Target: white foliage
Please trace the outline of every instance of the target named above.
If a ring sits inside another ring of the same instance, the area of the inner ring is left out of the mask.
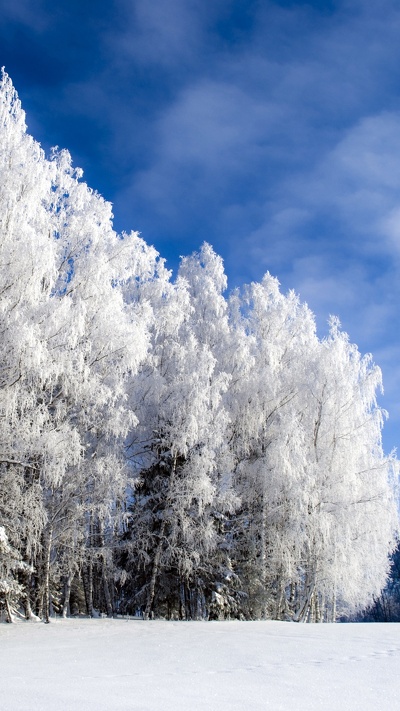
[[[245,608],[249,616],[316,618],[323,610],[332,620],[339,609],[353,610],[369,602],[384,583],[397,525],[393,472],[398,464],[382,452],[381,433],[385,415],[375,397],[381,386],[381,374],[370,356],[362,357],[334,318],[327,340],[318,340],[313,315],[293,291],[282,295],[277,279],[270,275],[225,299],[227,283],[222,260],[206,242],[195,254],[183,258],[175,282],[155,249],[147,245],[136,232],[118,236],[113,229],[111,205],[83,182],[67,151],[54,150],[50,159],[26,132],[25,117],[9,76],[3,71],[0,82],[0,421],[0,550],[2,595],[23,595],[14,571],[29,578],[30,565],[39,562],[38,601],[50,596],[50,565],[71,582],[76,571],[102,564],[102,590],[108,590],[108,577],[127,584],[127,571],[113,573],[113,551],[130,512],[130,565],[141,572],[143,589],[149,590],[147,602],[153,602],[157,577],[194,588],[201,608],[208,593],[212,605],[232,613]]]

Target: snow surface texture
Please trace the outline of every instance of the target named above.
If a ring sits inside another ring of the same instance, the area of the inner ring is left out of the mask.
[[[0,711],[214,711],[249,711],[262,709],[304,711],[371,711],[400,710],[400,624],[341,624],[301,625],[279,622],[174,622],[131,620],[71,620],[56,620],[49,625],[38,623],[0,624]]]

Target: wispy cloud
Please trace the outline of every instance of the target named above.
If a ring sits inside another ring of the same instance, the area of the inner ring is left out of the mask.
[[[363,350],[385,351],[384,364],[394,388],[398,340],[394,335],[400,295],[400,99],[398,92],[400,8],[396,0],[339,0],[335,2],[286,3],[251,0],[113,0],[98,0],[95,12],[77,0],[61,7],[47,0],[0,2],[0,41],[8,50],[11,64],[20,50],[9,38],[12,32],[30,33],[24,60],[16,64],[20,76],[26,76],[25,92],[31,112],[27,122],[49,141],[69,148],[91,184],[114,201],[117,227],[137,228],[169,258],[192,251],[206,238],[223,254],[232,284],[260,278],[267,269],[277,275],[285,289],[294,287],[317,314],[320,325],[335,312]]]
[[[151,65],[168,70],[175,70],[177,63],[187,62],[192,65],[201,53],[202,44],[204,40],[204,27],[206,15],[203,4],[198,0],[159,0],[155,2],[147,2],[147,0],[119,0],[117,4],[123,21],[120,26],[110,31],[108,41],[117,65],[124,66],[129,71],[133,63],[141,65]],[[219,2],[207,9],[213,15],[217,10]]]
[[[319,164],[315,166],[305,185],[301,186],[293,184],[292,199],[304,201],[314,212],[325,208],[334,209],[348,226],[350,235],[362,233],[366,236],[375,233],[384,233],[384,219],[398,203],[400,192],[400,112],[384,112],[379,115],[364,118],[344,133],[334,148],[325,152]]]
[[[36,31],[44,31],[52,21],[46,10],[44,0],[17,0],[11,3],[6,0],[0,0],[0,24],[10,21],[17,22]]]

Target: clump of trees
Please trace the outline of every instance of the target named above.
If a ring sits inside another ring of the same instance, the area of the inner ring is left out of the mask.
[[[380,622],[400,622],[400,545],[398,544],[390,559],[390,573],[385,587],[381,592],[379,596],[374,597],[373,603],[360,613],[353,618],[357,621]]]
[[[362,356],[333,318],[328,338],[318,339],[313,315],[294,293],[282,294],[277,280],[270,275],[225,297],[227,283],[221,259],[207,243],[196,253],[184,259],[174,280],[162,258],[135,233],[118,235],[113,229],[111,206],[85,184],[66,151],[54,151],[49,159],[26,131],[24,113],[10,79],[3,70],[0,88],[0,601],[11,621],[13,609],[22,608],[26,617],[48,620],[51,613],[133,613],[140,608],[145,617],[191,618],[292,619],[298,621],[330,621],[361,608],[378,596],[384,585],[397,528],[395,497],[396,461],[382,452],[381,435],[384,414],[376,402],[382,375],[369,356]]]

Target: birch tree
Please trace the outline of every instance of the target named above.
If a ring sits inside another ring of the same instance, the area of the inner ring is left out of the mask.
[[[4,137],[1,154],[2,252],[1,310],[3,322],[3,364],[1,436],[2,444],[1,461],[5,475],[10,467],[17,473],[23,472],[23,491],[32,486],[39,495],[41,513],[34,509],[42,527],[35,544],[35,589],[36,606],[47,618],[49,606],[49,568],[51,558],[63,558],[57,547],[66,542],[66,533],[84,525],[86,511],[91,507],[105,519],[105,507],[115,512],[115,499],[123,497],[127,473],[122,446],[123,438],[136,420],[134,415],[125,405],[125,379],[136,371],[147,350],[146,307],[133,305],[124,298],[122,283],[142,275],[130,271],[134,264],[143,264],[143,257],[135,258],[133,252],[142,253],[141,241],[135,234],[118,237],[112,229],[110,205],[80,181],[81,173],[73,170],[68,152],[54,153],[52,161],[47,161],[39,146],[27,135],[22,109],[9,78],[3,73],[1,89],[2,126]],[[19,542],[32,552],[34,546]],[[127,256],[122,266],[121,252]]]
[[[304,467],[304,458],[300,420],[300,406],[304,385],[304,373],[309,355],[316,343],[315,326],[312,315],[292,291],[286,296],[280,294],[278,281],[267,274],[260,284],[252,284],[246,291],[239,307],[242,314],[241,322],[247,341],[250,358],[246,355],[247,371],[237,387],[234,400],[235,414],[233,421],[232,437],[236,460],[236,483],[242,502],[237,524],[242,532],[237,537],[237,566],[246,586],[248,601],[248,615],[258,617],[278,617],[283,613],[285,605],[285,591],[295,564],[299,538],[299,519],[302,515],[297,502],[297,482]]]
[[[384,456],[381,439],[384,413],[377,403],[377,393],[381,387],[381,372],[369,355],[362,357],[357,348],[340,329],[337,319],[332,319],[329,337],[320,344],[316,358],[312,364],[307,404],[303,414],[308,432],[307,461],[302,489],[307,501],[307,514],[305,518],[307,541],[299,569],[302,573],[298,589],[299,599],[295,617],[301,620],[324,614],[333,621],[340,612],[353,611],[363,607],[383,588],[388,570],[388,553],[392,549],[397,523],[393,484],[393,459]]]

